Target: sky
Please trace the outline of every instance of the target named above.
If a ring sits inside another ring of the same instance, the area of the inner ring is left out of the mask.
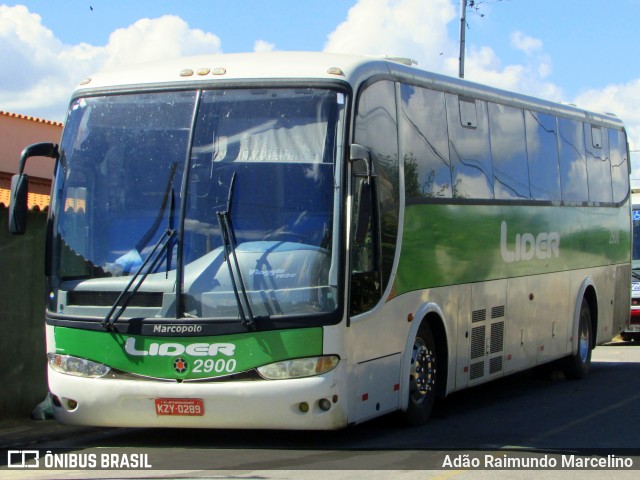
[[[95,71],[127,64],[195,54],[280,50],[319,51],[410,57],[418,61],[418,67],[451,76],[459,75],[460,0],[50,0],[0,1],[0,110],[63,121],[69,98],[77,83]],[[630,142],[634,185],[640,186],[640,63],[636,58],[640,9],[639,0],[467,0],[465,79],[602,112],[613,112],[625,122]]]

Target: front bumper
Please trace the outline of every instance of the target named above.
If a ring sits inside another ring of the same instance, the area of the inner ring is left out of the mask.
[[[347,425],[346,394],[340,382],[342,365],[334,370],[319,376],[289,380],[218,382],[214,383],[190,382],[169,382],[145,380],[95,379],[72,376],[49,369],[49,389],[57,399],[54,413],[57,420],[66,424],[125,427],[227,428],[266,429],[309,429],[324,430],[341,428]],[[166,416],[157,414],[155,404],[156,398],[203,399],[204,416]],[[327,411],[319,406],[322,399],[326,408],[326,399],[331,403]],[[299,406],[305,402],[309,408],[305,413]]]

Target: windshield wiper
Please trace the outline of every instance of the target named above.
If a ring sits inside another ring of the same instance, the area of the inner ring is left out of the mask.
[[[640,280],[640,269],[636,268],[633,268],[632,271],[632,275],[635,279]]]
[[[220,229],[226,262],[228,267],[230,278],[241,320],[242,325],[251,330],[255,330],[255,321],[244,283],[239,262],[236,253],[236,239],[230,216],[236,173],[234,172],[231,178],[228,194],[226,210],[222,211],[216,213]],[[238,286],[241,288],[239,293]]]
[[[113,329],[115,322],[119,319],[126,309],[130,301],[150,273],[155,270],[158,264],[163,258],[163,252],[167,249],[176,233],[174,229],[168,228],[158,240],[149,255],[119,295],[108,313],[102,321],[102,325],[105,329],[109,330]]]

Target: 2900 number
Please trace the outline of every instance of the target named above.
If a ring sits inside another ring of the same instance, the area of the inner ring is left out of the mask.
[[[197,373],[209,373],[213,372],[218,373],[231,373],[235,371],[237,363],[235,359],[216,359],[218,360],[210,359],[203,360],[201,359],[196,359],[194,362],[194,367],[192,372]]]

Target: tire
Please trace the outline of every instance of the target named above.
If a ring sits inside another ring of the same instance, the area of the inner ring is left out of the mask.
[[[438,382],[437,361],[438,360],[436,343],[430,328],[423,324],[415,338],[411,356],[409,383],[409,401],[407,410],[404,412],[407,423],[413,426],[423,425],[427,422],[436,399]]]
[[[592,343],[592,332],[591,313],[588,302],[583,298],[580,310],[578,332],[578,343],[577,350],[570,356],[565,359],[564,370],[567,377],[574,379],[583,379],[588,375],[591,363]]]

